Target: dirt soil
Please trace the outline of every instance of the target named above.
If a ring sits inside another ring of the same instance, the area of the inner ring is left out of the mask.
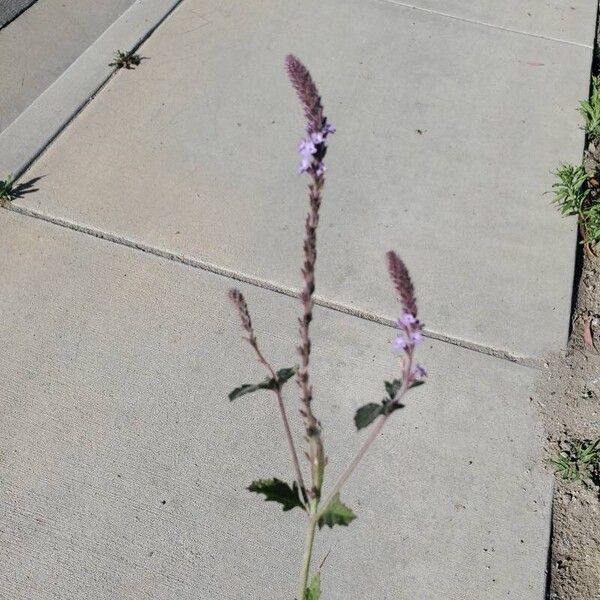
[[[534,398],[538,406],[546,428],[548,458],[555,457],[561,452],[568,449],[568,443],[573,440],[597,440],[600,436],[600,257],[581,250],[581,266],[576,304],[573,316],[572,332],[566,353],[548,357],[544,363]],[[585,484],[580,481],[568,482],[556,476],[553,509],[553,535],[550,561],[549,600],[600,600],[600,486],[597,480]],[[600,170],[600,149],[589,143],[583,163],[590,177],[597,177]],[[600,57],[597,53],[594,70],[597,74]],[[595,251],[600,255],[600,246]]]
[[[567,448],[566,443],[572,440],[594,440],[600,437],[600,354],[584,342],[583,333],[584,323],[591,318],[596,346],[600,349],[600,257],[587,257],[584,262],[579,288],[578,301],[573,321],[573,331],[566,355],[553,355],[546,360],[534,398],[537,402],[547,430],[548,457],[554,457]],[[596,483],[568,482],[556,476],[553,506],[553,534],[551,555],[549,600],[600,600],[600,488]]]

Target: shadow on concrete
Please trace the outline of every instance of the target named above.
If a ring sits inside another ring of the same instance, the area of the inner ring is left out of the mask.
[[[11,200],[20,199],[27,195],[38,191],[40,188],[35,187],[38,181],[39,181],[45,177],[45,175],[39,176],[20,183],[12,188],[11,193]]]

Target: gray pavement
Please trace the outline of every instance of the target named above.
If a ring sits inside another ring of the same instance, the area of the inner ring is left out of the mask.
[[[344,496],[360,515],[350,528],[322,535],[317,557],[331,549],[324,578],[324,599],[543,600],[549,535],[552,478],[543,466],[541,426],[529,399],[539,357],[563,347],[567,338],[575,246],[575,222],[558,218],[547,195],[557,163],[580,160],[584,141],[575,107],[587,93],[596,4],[583,0],[559,7],[554,3],[508,2],[501,11],[494,3],[447,2],[443,14],[425,0],[413,5],[379,0],[310,0],[300,3],[185,0],[141,47],[146,60],[137,70],[117,73],[21,178],[39,178],[38,189],[0,213],[0,236],[11,244],[0,265],[1,324],[0,380],[4,383],[1,505],[7,516],[0,534],[0,595],[14,600],[236,598],[291,598],[303,523],[242,491],[253,478],[287,473],[287,457],[270,435],[281,435],[268,397],[230,405],[224,398],[233,386],[261,375],[241,343],[238,324],[224,296],[229,285],[242,285],[269,353],[285,366],[294,361],[299,266],[306,181],[294,175],[303,117],[283,72],[283,56],[292,50],[311,67],[337,132],[331,140],[321,227],[315,341],[315,389],[335,476],[359,441],[350,424],[356,407],[381,394],[381,381],[394,373],[390,322],[398,313],[381,260],[388,247],[398,250],[412,271],[429,336],[422,357],[431,374],[383,436]],[[58,110],[63,96],[75,101],[90,84],[103,52],[102,39],[0,136],[0,163],[15,165],[32,160],[49,139],[40,124],[55,132],[71,113]],[[139,33],[141,19],[119,19],[108,33],[111,43]]]
[[[119,74],[27,174],[46,177],[40,193],[20,203],[41,212],[212,263],[263,282],[297,288],[296,266],[303,223],[305,180],[291,177],[297,160],[296,143],[302,132],[301,114],[282,68],[282,58],[290,49],[311,65],[325,99],[327,114],[338,129],[327,160],[330,170],[320,243],[319,294],[325,301],[387,320],[396,315],[385,281],[374,275],[386,248],[395,247],[412,267],[429,329],[435,334],[496,353],[529,359],[564,345],[567,339],[575,243],[575,221],[559,219],[547,193],[558,161],[579,160],[583,139],[575,106],[588,90],[591,49],[518,34],[381,2],[313,0],[300,4],[230,2],[227,10],[218,2],[188,0],[143,47],[149,59],[141,70]],[[307,12],[321,15],[308,31],[298,26]]]
[[[468,20],[498,28],[504,28],[536,36],[565,41],[592,47],[595,33],[596,20],[594,16],[597,9],[597,0],[572,0],[568,1],[556,0],[504,0],[500,6],[497,0],[479,0],[475,3],[471,0],[412,0],[405,2],[398,0],[381,0],[394,4],[428,10],[454,18]]]
[[[79,0],[75,3],[62,0],[39,0],[0,32],[0,118],[0,132],[4,129],[68,68],[71,63],[113,23],[135,0]]]
[[[109,600],[206,598],[279,600],[292,597],[303,536],[301,514],[284,514],[243,489],[252,479],[269,475],[287,476],[288,460],[272,400],[264,395],[230,404],[226,394],[240,382],[263,377],[240,339],[239,323],[225,296],[231,280],[3,210],[0,214],[0,237],[10,240],[10,250],[0,263],[0,279],[3,283],[1,337],[9,353],[0,363],[3,390],[0,558],[0,597],[15,600]],[[324,598],[331,600],[363,599],[542,599],[550,509],[550,478],[539,465],[540,427],[527,397],[533,370],[440,342],[426,342],[420,355],[431,371],[430,382],[412,394],[407,406],[390,425],[343,495],[360,517],[347,529],[322,532],[317,559],[331,549],[324,575]],[[315,314],[315,405],[323,422],[331,460],[330,477],[340,472],[361,437],[353,432],[352,415],[359,405],[382,394],[382,382],[398,368],[391,349],[393,329],[320,307]],[[297,300],[251,286],[244,286],[257,328],[269,354],[283,366],[295,360]],[[291,407],[296,403],[294,384],[287,393]]]

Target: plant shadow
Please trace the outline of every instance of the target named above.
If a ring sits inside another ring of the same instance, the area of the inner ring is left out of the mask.
[[[46,176],[42,175],[22,182],[12,188],[11,193],[11,200],[20,199],[24,197],[29,194],[39,191],[39,187],[35,187],[38,182]]]

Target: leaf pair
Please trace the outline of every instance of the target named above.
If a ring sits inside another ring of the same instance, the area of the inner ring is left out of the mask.
[[[256,384],[245,384],[233,390],[228,396],[231,402],[232,401],[244,395],[261,390],[270,390],[281,389],[284,383],[288,381],[297,372],[297,367],[293,367],[291,368],[284,368],[277,371],[275,378],[266,378],[263,382]]]
[[[297,507],[306,510],[305,506],[300,499],[299,489],[296,482],[291,486],[287,483],[277,478],[265,480],[258,480],[252,483],[248,488],[249,491],[265,495],[265,501],[269,501],[276,502],[282,505],[283,511],[287,511]],[[335,525],[348,526],[356,517],[352,510],[341,502],[338,493],[328,505],[327,509],[320,518],[318,522],[319,529],[326,526],[331,528]]]
[[[403,407],[400,403],[395,402],[396,395],[400,390],[402,386],[402,380],[398,379],[391,381],[385,381],[384,384],[387,395],[381,403],[369,403],[359,408],[355,413],[354,420],[357,430],[360,430],[368,426],[372,423],[380,416],[391,414],[393,411]]]
[[[359,408],[355,413],[354,420],[357,430],[363,429],[371,424],[380,416],[385,416],[405,406],[395,399],[402,386],[402,379],[395,379],[391,381],[385,381],[384,384],[387,395],[381,403],[369,403]],[[421,385],[425,382],[421,380],[413,380],[408,387],[409,389]]]

